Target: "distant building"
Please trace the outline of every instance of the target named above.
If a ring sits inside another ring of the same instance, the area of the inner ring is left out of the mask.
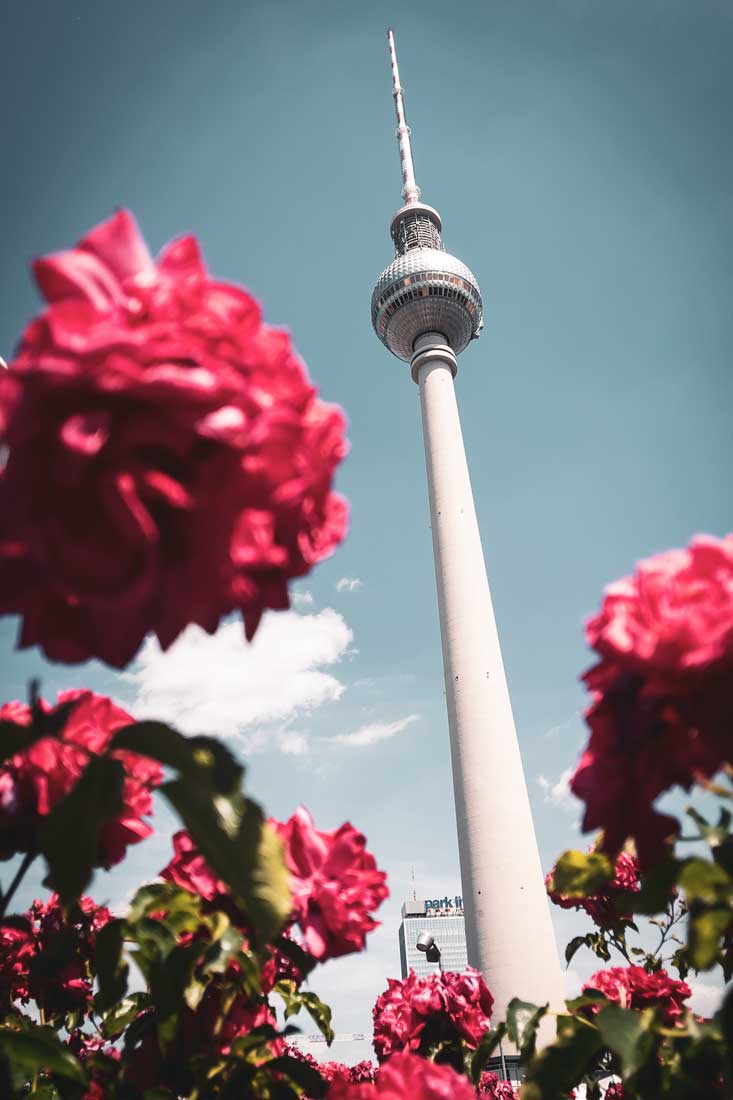
[[[444,970],[460,972],[467,967],[467,954],[462,896],[404,901],[401,912],[402,919],[399,930],[399,946],[402,978],[405,978],[411,968],[420,977],[436,972],[439,964],[427,961],[425,953],[417,950],[416,944],[420,934],[425,931],[432,935],[441,953],[441,963]]]

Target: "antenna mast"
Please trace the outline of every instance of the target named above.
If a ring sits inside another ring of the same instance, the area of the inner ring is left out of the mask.
[[[403,185],[403,196],[406,204],[411,204],[419,202],[420,196],[420,189],[416,183],[410,141],[410,129],[406,122],[403,97],[403,89],[400,84],[393,31],[389,29],[388,34],[388,39],[393,80],[393,92],[398,126],[396,132],[400,151]]]

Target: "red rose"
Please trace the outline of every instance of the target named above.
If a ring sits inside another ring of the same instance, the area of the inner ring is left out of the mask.
[[[583,909],[599,927],[606,928],[631,916],[623,903],[630,901],[630,896],[640,890],[640,870],[638,860],[628,852],[620,852],[616,860],[613,879],[609,882],[596,894],[586,897],[574,897],[563,895],[555,891],[553,885],[554,868],[546,877],[545,882],[548,894],[553,903],[565,909]]]
[[[312,956],[320,961],[362,950],[368,933],[379,925],[371,915],[389,894],[386,884],[386,874],[378,869],[373,856],[365,850],[365,837],[347,822],[333,832],[317,830],[308,811],[301,806],[286,824],[271,820],[285,843],[286,858],[291,874],[291,890],[293,894],[293,914],[303,933],[305,948]]]
[[[412,970],[404,980],[388,979],[388,988],[377,1000],[373,1010],[375,1051],[380,1061],[405,1048],[418,1050],[427,1036],[431,1042],[463,1042],[471,1049],[475,1049],[488,1029],[494,1000],[479,971],[469,967],[463,974],[444,972],[418,978]],[[423,1034],[429,1025],[428,1036]]]
[[[469,1080],[448,1066],[434,1063],[407,1051],[395,1054],[379,1068],[374,1084],[364,1083],[350,1083],[338,1078],[329,1086],[328,1100],[476,1100],[476,1092]]]
[[[679,831],[676,819],[654,810],[652,803],[663,792],[676,784],[688,790],[697,779],[710,777],[733,758],[733,534],[722,540],[698,536],[687,549],[665,553],[641,563],[634,574],[607,588],[600,613],[588,622],[585,633],[602,660],[583,677],[594,698],[586,715],[591,734],[570,786],[586,805],[584,829],[602,829],[604,850],[616,854],[628,837],[633,837],[644,869],[663,856],[667,841]]]
[[[59,737],[44,737],[0,765],[0,859],[7,859],[17,852],[34,851],[39,823],[73,787],[87,765],[90,754],[100,753],[105,749],[116,730],[133,722],[133,718],[109,699],[87,691],[66,691],[57,696],[59,705],[77,700]],[[100,830],[97,865],[108,868],[122,860],[128,845],[136,843],[148,836],[153,830],[142,818],[152,813],[152,789],[162,781],[163,773],[158,764],[144,757],[125,751],[113,751],[111,755],[124,764],[123,809],[119,816],[104,823]],[[21,724],[31,724],[31,710],[27,705],[15,702],[0,706],[0,719],[8,719]],[[50,713],[53,709],[41,700],[40,705]]]
[[[596,972],[583,986],[583,992],[598,991],[608,999],[624,1008],[640,1010],[652,1006],[664,1008],[664,1017],[667,1024],[675,1024],[686,1013],[683,1001],[691,996],[691,989],[685,982],[672,978],[664,969],[650,974],[637,964],[624,967],[613,967]],[[592,1012],[598,1011],[599,1006],[593,1004]]]
[[[346,452],[342,412],[319,401],[287,334],[263,324],[259,307],[247,292],[209,277],[193,236],[173,241],[154,262],[131,214],[122,210],[87,234],[75,248],[36,261],[35,276],[49,306],[26,328],[17,356],[0,378],[0,426],[9,457],[0,482],[0,613],[22,615],[21,646],[40,645],[50,659],[77,663],[95,656],[118,668],[128,664],[148,632],[154,632],[165,650],[190,622],[213,634],[222,616],[239,609],[251,638],[264,609],[289,607],[287,581],[305,574],[344,538],[347,504],[330,490],[334,471]]]

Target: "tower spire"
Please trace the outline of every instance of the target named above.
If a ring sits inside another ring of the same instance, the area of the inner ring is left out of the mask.
[[[410,138],[410,129],[406,122],[403,97],[403,89],[400,82],[393,31],[389,29],[387,33],[393,80],[393,91],[397,120],[397,126],[396,135],[399,143],[403,184],[403,196],[406,204],[411,204],[419,202],[420,196],[420,189],[416,182],[412,157]]]

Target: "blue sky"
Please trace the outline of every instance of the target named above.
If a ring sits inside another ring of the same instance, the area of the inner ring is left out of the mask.
[[[588,662],[580,627],[607,583],[650,552],[681,544],[694,532],[730,530],[733,159],[729,134],[733,8],[724,0],[695,4],[673,0],[487,0],[454,6],[432,2],[354,4],[164,0],[103,4],[90,0],[24,0],[3,10],[0,351],[6,358],[39,300],[28,278],[29,257],[66,246],[121,204],[133,208],[153,249],[182,232],[197,232],[214,273],[247,285],[263,302],[270,322],[288,325],[324,397],[345,406],[353,449],[338,479],[354,510],[351,533],[344,548],[302,585],[294,613],[267,625],[251,651],[230,627],[208,648],[190,637],[160,665],[151,650],[126,679],[97,666],[64,668],[12,650],[16,623],[0,622],[2,697],[23,697],[29,676],[40,675],[47,696],[64,687],[87,686],[228,736],[247,758],[251,787],[272,813],[284,817],[302,800],[323,828],[354,820],[389,873],[393,894],[367,956],[328,967],[315,987],[333,998],[338,1031],[368,1030],[370,1004],[398,963],[396,919],[414,866],[418,893],[435,896],[459,891],[446,721],[417,391],[405,366],[389,356],[370,330],[371,285],[392,257],[387,225],[401,198],[385,31],[394,25],[422,196],[442,212],[445,245],[473,268],[482,286],[487,316],[483,337],[462,356],[457,386],[479,518],[543,862],[577,841],[577,813],[565,803],[561,778],[581,746],[583,697],[576,678]],[[168,858],[170,821],[163,812],[157,837],[136,850],[128,868],[95,882],[95,896],[120,901],[137,877],[152,876]],[[565,943],[573,921],[557,913],[558,938]],[[151,694],[153,677],[165,677],[168,693]],[[362,1048],[342,1046],[335,1054],[350,1058]]]

